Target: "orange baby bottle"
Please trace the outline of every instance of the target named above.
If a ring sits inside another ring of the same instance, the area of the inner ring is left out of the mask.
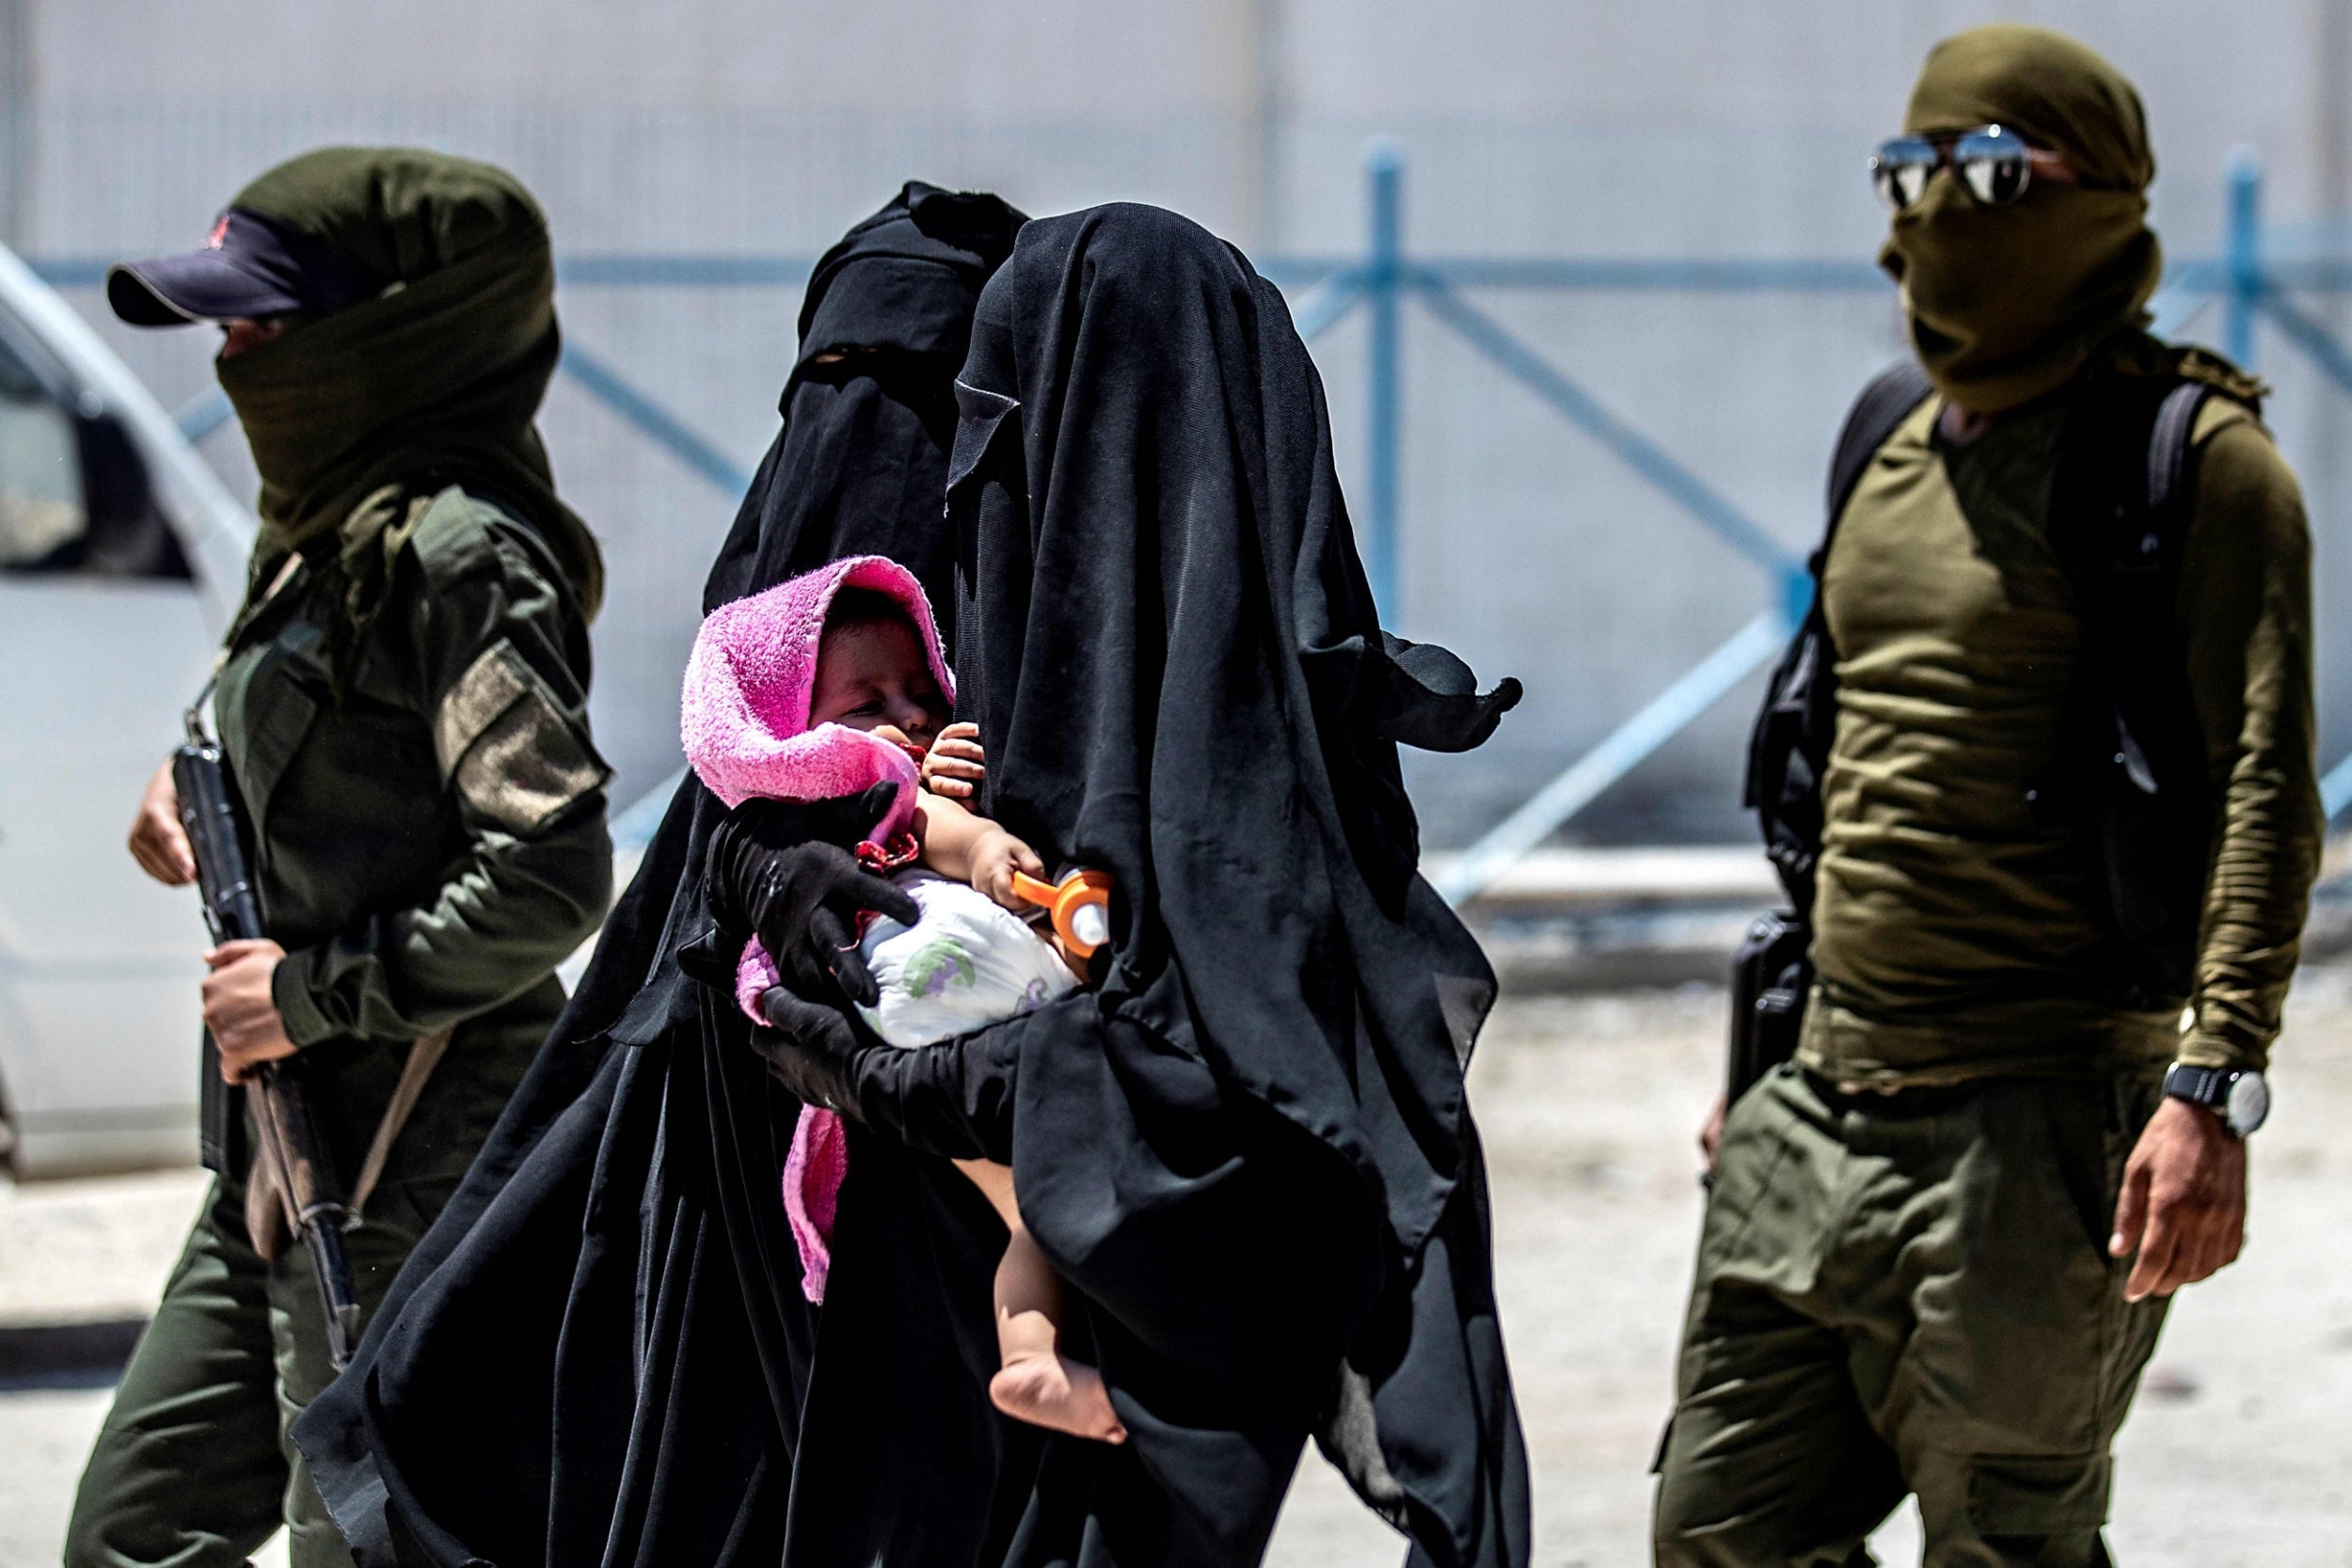
[[[1110,939],[1107,907],[1113,878],[1105,872],[1079,867],[1069,872],[1053,884],[1016,871],[1012,883],[1014,895],[1048,912],[1054,930],[1071,953],[1081,958],[1089,958]]]

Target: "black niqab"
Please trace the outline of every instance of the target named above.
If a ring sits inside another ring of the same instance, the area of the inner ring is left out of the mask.
[[[1010,1524],[991,1526],[1006,1436],[983,1391],[996,1354],[986,1314],[987,1280],[1002,1234],[983,1201],[944,1164],[861,1137],[837,1216],[833,1302],[818,1356],[818,1314],[804,1302],[776,1184],[797,1110],[741,1039],[747,1025],[730,1003],[684,980],[669,956],[700,922],[703,852],[723,809],[691,775],[680,785],[563,1018],[461,1187],[396,1280],[350,1368],[297,1421],[295,1435],[360,1564],[973,1562]],[[943,612],[951,609],[952,542],[940,509],[954,415],[950,386],[977,293],[1022,219],[996,199],[916,185],[849,233],[818,264],[802,313],[802,355],[781,400],[785,420],[709,576],[707,609],[851,553],[887,554],[914,570]],[[893,1409],[926,1409],[935,1419],[904,1434],[887,1429]],[[804,1418],[825,1441],[800,1444]]]
[[[1045,858],[1114,874],[1114,960],[1103,984],[1001,1026],[1019,1040],[1010,1156],[1029,1228],[1089,1307],[1095,1351],[1132,1440],[1124,1449],[1055,1440],[1013,1555],[1026,1563],[1246,1563],[1257,1560],[1310,1427],[1368,1501],[1414,1536],[1417,1562],[1518,1564],[1528,1554],[1526,1467],[1492,1301],[1483,1165],[1463,1091],[1466,1058],[1495,986],[1477,944],[1417,873],[1417,827],[1399,778],[1395,742],[1458,751],[1486,739],[1518,686],[1480,697],[1459,659],[1381,633],[1336,482],[1322,386],[1278,293],[1235,251],[1173,214],[1118,205],[1030,223],[982,297],[963,373],[948,508],[959,528],[958,717],[977,721],[990,761],[983,806]]]
[[[1009,248],[1023,216],[993,196],[948,192],[914,182],[895,202],[855,227],[818,261],[799,316],[799,356],[779,403],[787,422],[765,457],[706,583],[705,612],[850,554],[882,554],[914,571],[947,628],[952,611],[953,536],[941,523],[941,458],[953,437],[952,377],[965,356],[977,293]]]

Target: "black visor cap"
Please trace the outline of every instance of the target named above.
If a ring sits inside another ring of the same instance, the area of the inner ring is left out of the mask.
[[[267,317],[297,311],[330,314],[378,292],[352,262],[335,248],[240,209],[230,209],[220,217],[203,249],[114,266],[105,280],[108,303],[119,319],[135,326],[160,326]]]

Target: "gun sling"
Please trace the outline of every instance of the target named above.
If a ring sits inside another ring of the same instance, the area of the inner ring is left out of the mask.
[[[274,1260],[316,1195],[316,1180],[296,1157],[294,1172],[280,1171],[277,1149],[302,1147],[280,1129],[265,1131],[253,1151],[247,1176],[246,1219],[249,1242],[263,1259]],[[413,1041],[346,1203],[347,1225],[363,1221],[365,1206],[380,1180],[391,1148],[451,1042],[454,1030],[445,1029]],[[254,1097],[255,1117],[281,1114],[278,1096]]]

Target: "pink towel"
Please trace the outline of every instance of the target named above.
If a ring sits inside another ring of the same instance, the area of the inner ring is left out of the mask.
[[[681,727],[684,749],[699,776],[730,808],[752,797],[806,800],[828,799],[871,764],[849,760],[859,747],[879,748],[904,762],[904,754],[884,741],[831,724],[810,730],[809,708],[824,622],[835,594],[845,586],[878,591],[900,601],[917,630],[934,678],[952,704],[954,689],[927,598],[914,576],[885,557],[846,558],[761,593],[721,606],[705,620],[688,662],[682,697]],[[910,799],[893,809],[900,827],[914,809]]]
[[[869,555],[842,559],[759,594],[721,606],[704,621],[686,668],[680,729],[686,754],[703,783],[730,808],[752,797],[816,801],[858,793],[883,780],[901,785],[870,841],[887,847],[911,826],[915,801],[916,765],[900,747],[834,722],[810,728],[809,710],[822,630],[833,598],[844,586],[881,591],[900,602],[916,628],[933,676],[951,704],[955,690],[927,597],[914,575],[887,558]],[[812,1302],[822,1301],[837,1194],[847,1167],[845,1135],[837,1116],[808,1106],[802,1114],[784,1172],[784,1201],[803,1266],[803,1290]],[[779,978],[774,963],[754,938],[739,962],[737,998],[745,1014],[764,1024],[757,1000]]]
[[[823,1303],[830,1264],[829,1244],[836,1212],[839,1190],[848,1171],[846,1130],[840,1116],[818,1106],[803,1106],[782,1176],[782,1196],[788,1223],[803,1262],[803,1291],[808,1302]]]

